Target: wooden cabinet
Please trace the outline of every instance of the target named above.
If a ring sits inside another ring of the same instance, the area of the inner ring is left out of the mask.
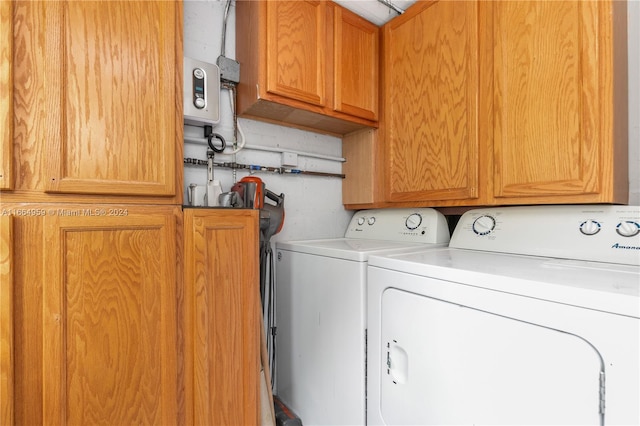
[[[0,0],[0,127],[0,230],[0,423],[21,425],[48,424],[257,424],[259,363],[258,211],[187,211],[183,229],[182,194],[182,2],[117,1],[99,2],[55,1],[41,2]]]
[[[387,200],[393,202],[424,200],[448,200],[455,202],[474,200],[479,197],[479,166],[481,152],[479,137],[479,55],[480,51],[478,2],[439,1],[432,3],[421,3],[415,8],[384,26],[384,69],[385,111],[384,115],[385,179]]]
[[[334,97],[333,110],[374,121],[378,120],[379,86],[379,28],[352,12],[338,5],[334,5],[333,35]]]
[[[2,204],[2,215],[14,219],[12,228],[14,355],[14,403],[16,424],[178,424],[178,396],[181,391],[178,368],[178,319],[177,232],[181,209],[176,206],[147,206],[115,205],[92,207],[82,204],[29,204]],[[3,280],[3,297],[7,283]]]
[[[13,189],[13,166],[12,162],[13,154],[13,107],[12,74],[11,59],[13,55],[13,31],[12,2],[9,0],[0,0],[0,117],[0,189]]]
[[[14,283],[13,275],[14,261],[13,234],[13,221],[11,216],[0,216],[0,424],[7,425],[12,425],[14,421],[14,343],[13,335],[14,331],[13,313],[14,291],[13,287]]]
[[[496,204],[527,203],[602,202],[626,203],[628,199],[627,153],[628,125],[626,26],[626,2],[614,1],[592,2],[492,2],[490,7],[493,18],[493,124],[493,199]]]
[[[0,383],[2,424],[30,425],[35,424],[213,424],[218,425],[259,424],[260,332],[258,210],[186,209],[176,206],[101,205],[38,203],[3,203],[0,212],[1,237],[0,242],[0,369],[2,376]]]
[[[14,121],[13,136],[4,136],[5,128],[3,124],[3,160],[5,160],[6,138],[13,139],[12,163],[15,168],[13,191],[2,195],[14,201],[53,201],[62,198],[52,194],[71,194],[129,196],[145,196],[155,203],[180,204],[182,182],[182,2],[117,1],[99,2],[52,1],[48,2],[12,1],[14,27],[13,46],[21,46],[11,52]],[[6,7],[3,2],[3,32]],[[2,81],[6,80],[3,61]]]
[[[266,18],[266,92],[319,106],[326,106],[326,76],[327,22],[326,1],[283,1],[281,2],[265,2]]]
[[[463,206],[501,204],[627,203],[627,152],[626,3],[616,1],[582,2],[497,1],[493,2],[459,1],[417,2],[403,15],[387,23],[383,29],[384,110],[378,139],[370,141],[369,148],[378,159],[381,172],[374,175],[356,170],[355,180],[345,181],[345,194],[353,193],[363,180],[373,182],[369,206],[429,205],[434,206]],[[343,201],[350,208],[366,207],[357,198],[348,196]]]
[[[234,425],[259,425],[260,326],[258,228],[258,210],[236,210],[184,209],[185,271],[186,376],[187,424]]]
[[[377,27],[347,10],[326,0],[310,1],[239,1],[236,6],[237,26],[237,57],[241,66],[241,81],[238,87],[238,114],[245,116],[340,135],[365,127],[377,127],[378,101],[378,54],[379,32]]]

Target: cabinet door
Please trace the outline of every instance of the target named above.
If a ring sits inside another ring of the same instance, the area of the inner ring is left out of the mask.
[[[13,273],[13,236],[12,217],[2,215],[0,219],[0,424],[7,425],[14,425],[14,350],[13,335],[14,331],[13,312],[13,288],[14,284]]]
[[[184,209],[185,253],[186,355],[185,366],[186,384],[187,424],[232,425],[245,425],[258,424],[259,390],[259,345],[260,341],[259,292],[258,210],[232,210]]]
[[[13,154],[13,87],[12,74],[13,52],[13,27],[12,4],[12,0],[0,0],[0,117],[0,190],[13,188],[12,172]]]
[[[478,163],[482,161],[478,136],[479,25],[478,4],[474,1],[437,1],[417,3],[404,14],[386,24],[384,28],[383,86],[384,90],[384,126],[385,190],[388,202],[444,200],[464,201],[477,199],[479,191]]]
[[[379,48],[379,28],[373,24],[344,8],[335,5],[334,10],[334,55],[333,59],[334,67],[334,110],[372,120],[378,120]]]
[[[316,105],[324,106],[326,102],[325,95],[326,91],[325,82],[326,66],[325,62],[326,48],[326,0],[318,1],[266,1],[267,15],[266,26],[267,42],[268,48],[266,52],[267,64],[267,91],[272,93]]]
[[[626,80],[626,75],[614,78],[611,53],[612,31],[611,2],[564,1],[560,2],[528,1],[492,3],[494,19],[494,147],[495,167],[493,172],[497,202],[503,203],[514,197],[544,196],[543,202],[567,202],[566,196],[586,195],[583,201],[598,201],[598,194],[610,191],[613,173],[614,135],[612,127],[613,105],[612,84],[621,84],[616,80]],[[621,133],[616,144],[626,140]],[[620,110],[616,115],[625,116],[626,110]]]
[[[44,264],[46,278],[43,283],[42,335],[43,373],[43,424],[53,425],[64,424],[149,424],[164,425],[177,423],[177,381],[176,219],[179,209],[174,207],[126,207],[110,205],[104,208],[68,207],[46,211],[44,235]]]
[[[96,194],[170,196],[176,193],[176,154],[180,151],[182,129],[176,126],[181,119],[182,53],[182,2],[126,1],[49,1],[44,2],[15,2],[16,15],[21,24],[16,27],[17,43],[26,48],[15,63],[16,98],[15,109],[23,145],[20,153],[25,168],[20,177],[21,187],[31,190],[40,189],[49,192]],[[38,162],[26,163],[35,149],[40,149]]]

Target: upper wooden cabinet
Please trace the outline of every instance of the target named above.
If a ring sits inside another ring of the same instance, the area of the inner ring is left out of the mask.
[[[266,61],[266,92],[319,106],[326,106],[326,52],[327,44],[326,3],[322,1],[282,1],[278,2],[265,2],[266,14],[266,38],[267,42]]]
[[[627,149],[628,125],[626,22],[626,2],[613,0],[593,2],[575,1],[551,2],[537,1],[515,2],[489,2],[493,21],[493,111],[492,117],[494,163],[492,173],[494,183],[493,196],[496,203],[529,203],[602,202],[624,203],[628,201]]]
[[[422,2],[403,15],[393,20],[384,27],[384,112],[385,176],[387,200],[393,202],[424,200],[475,200],[479,195],[478,167],[481,153],[479,143],[479,53],[480,49],[478,3],[461,1],[439,1],[435,2]]]
[[[378,121],[378,110],[379,94],[378,90],[379,74],[379,28],[368,21],[342,7],[334,5],[334,56],[334,106],[334,110],[374,121]]]
[[[237,13],[237,58],[241,65],[238,89],[238,111],[240,115],[341,135],[365,127],[377,127],[378,101],[378,58],[379,28],[345,9],[326,0],[312,1],[253,1],[243,0],[236,3]]]
[[[182,2],[118,1],[96,2],[78,1],[36,2],[22,1],[13,4],[14,35],[13,64],[14,151],[15,179],[15,195],[29,193],[27,200],[50,200],[44,193],[131,195],[150,197],[164,197],[166,203],[181,203],[182,149]]]
[[[419,2],[383,27],[383,112],[379,137],[370,144],[382,172],[370,177],[365,173],[355,173],[355,181],[346,176],[345,189],[358,187],[362,181],[372,181],[371,203],[361,204],[362,197],[347,196],[343,201],[350,208],[411,205],[462,206],[498,204],[623,203],[628,202],[628,125],[626,21],[626,2],[611,0],[592,2],[495,1],[491,2],[441,0],[432,2]],[[342,193],[354,194],[353,189]]]

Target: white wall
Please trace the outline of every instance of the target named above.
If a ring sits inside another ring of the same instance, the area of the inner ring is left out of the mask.
[[[276,193],[284,193],[286,216],[284,230],[271,241],[317,238],[341,237],[353,212],[344,211],[341,201],[341,179],[298,175],[280,175],[269,173],[259,173],[267,188]],[[186,0],[184,4],[184,55],[214,64],[221,51],[221,32],[225,0]],[[629,150],[630,204],[640,205],[640,42],[640,0],[630,0],[628,5],[629,35]],[[341,139],[251,120],[239,119],[249,144],[312,152],[337,157],[341,156]],[[246,150],[237,155],[236,162],[241,163],[280,167],[280,154]],[[213,130],[229,140],[233,140],[232,114],[227,90],[221,93],[221,123]],[[341,163],[298,156],[298,168],[302,170],[341,173]],[[235,58],[235,1],[230,8],[226,38],[226,57]],[[206,180],[206,168],[185,166],[185,187],[191,183],[204,184]],[[217,169],[214,176],[222,181],[223,190],[228,191],[234,182],[248,173],[241,171],[234,177],[229,169]],[[185,157],[206,159],[206,145],[203,138],[202,144],[185,143]],[[185,126],[185,136],[200,137],[203,129]],[[233,161],[231,156],[217,155],[215,160],[220,162]]]
[[[278,194],[285,193],[285,224],[283,230],[272,238],[272,242],[279,241],[318,238],[328,238],[342,236],[353,213],[344,209],[342,203],[341,178],[300,175],[282,175],[266,172],[256,173],[265,182],[266,188]],[[221,51],[222,24],[226,0],[195,1],[187,0],[184,4],[184,56],[214,64]],[[340,158],[342,154],[341,139],[329,136],[251,120],[238,119],[249,144],[309,152]],[[236,163],[281,167],[281,154],[246,149],[238,153],[235,159]],[[333,161],[298,156],[297,170],[342,173],[342,163]],[[221,123],[213,129],[229,141],[233,141],[233,123],[228,91],[223,90],[221,96]],[[231,4],[227,26],[225,56],[235,59],[235,2]],[[228,191],[234,182],[247,175],[247,171],[239,171],[235,177],[229,169],[220,168],[214,170],[214,178],[221,180],[223,191]],[[205,184],[207,179],[206,168],[187,165],[185,169],[185,190],[190,183]],[[202,144],[185,142],[185,157],[206,160],[207,143],[202,139]],[[185,125],[185,137],[202,138],[202,128]],[[216,154],[215,162],[229,162],[234,161],[231,155]]]

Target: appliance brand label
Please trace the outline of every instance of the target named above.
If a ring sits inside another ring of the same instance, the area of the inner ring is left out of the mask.
[[[616,243],[610,248],[617,249],[636,250],[640,250],[640,246],[630,246],[622,245],[618,243]]]

